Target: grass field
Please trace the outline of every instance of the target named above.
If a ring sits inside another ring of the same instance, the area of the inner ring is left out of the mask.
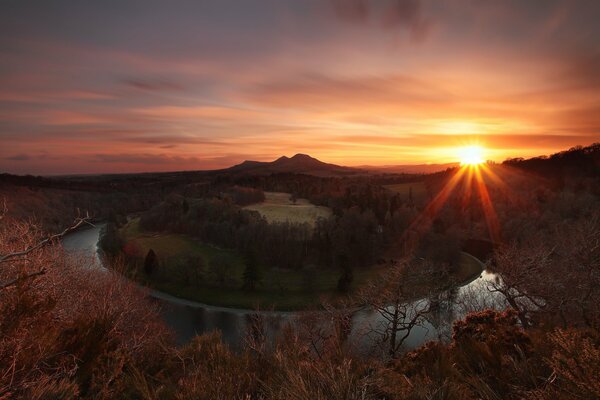
[[[410,192],[412,188],[412,196],[414,204],[421,204],[427,201],[428,195],[425,184],[424,182],[412,182],[408,183],[394,184],[388,185],[384,185],[384,187],[390,190],[399,194],[404,201],[408,200]]]
[[[237,265],[241,270],[243,263],[242,257],[229,250],[221,249],[214,246],[202,243],[188,236],[179,234],[144,232],[139,229],[139,219],[134,219],[127,224],[121,231],[126,243],[136,249],[140,255],[146,255],[152,248],[159,258],[159,259],[165,262],[175,262],[182,258],[197,257],[201,257],[206,265],[210,265],[211,262],[218,257],[229,257],[233,262],[231,263]]]
[[[244,259],[233,250],[223,249],[203,243],[184,235],[165,233],[144,232],[139,229],[139,219],[134,219],[122,228],[121,233],[128,247],[133,248],[142,258],[151,248],[158,255],[161,271],[160,275],[148,276],[139,272],[136,279],[147,285],[175,296],[208,304],[221,306],[252,309],[258,307],[262,309],[295,310],[318,306],[323,298],[334,302],[339,297],[336,288],[340,272],[335,269],[325,268],[310,270],[284,270],[261,266],[262,279],[257,290],[252,292],[242,290]],[[461,257],[461,262],[451,281],[456,282],[464,282],[479,274],[482,269],[481,262],[464,252]],[[385,267],[380,266],[354,270],[354,287],[358,287],[379,274],[385,273]],[[226,281],[219,281],[212,271],[213,263],[220,263],[225,257],[227,261]],[[415,293],[428,293],[432,284],[427,281],[415,289]],[[192,257],[202,259],[202,264],[189,265]],[[188,276],[201,276],[200,281],[192,282]]]
[[[139,219],[134,219],[121,229],[121,233],[128,247],[143,257],[151,248],[157,254],[163,276],[182,277],[182,269],[190,268],[184,263],[192,257],[202,258],[202,267],[199,272],[202,276],[202,284],[198,285],[185,284],[185,278],[178,280],[160,279],[139,274],[138,279],[150,286],[176,296],[209,304],[223,306],[242,308],[255,308],[258,304],[262,308],[273,308],[281,310],[291,310],[305,308],[319,304],[322,296],[335,301],[337,282],[340,274],[339,270],[326,268],[317,270],[289,270],[261,267],[262,280],[255,292],[242,291],[244,264],[243,258],[233,250],[221,249],[198,241],[185,235],[166,233],[143,232],[139,229]],[[224,257],[229,258],[226,282],[219,282],[211,272],[212,263],[221,261]],[[359,285],[379,272],[376,267],[354,272],[355,284]]]
[[[245,209],[257,211],[262,215],[270,222],[308,223],[313,226],[318,218],[328,218],[331,214],[331,210],[326,207],[313,205],[307,199],[298,199],[295,204],[290,199],[290,193],[269,192],[265,192],[265,201],[261,203],[246,206]]]

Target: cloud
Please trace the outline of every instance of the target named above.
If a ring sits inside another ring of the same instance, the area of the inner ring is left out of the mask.
[[[438,103],[447,101],[451,94],[420,79],[398,74],[377,76],[376,75],[352,77],[336,77],[323,74],[302,74],[290,76],[286,79],[272,81],[259,84],[247,90],[248,100],[271,106],[330,109],[344,108],[351,110],[353,106],[369,104],[386,105],[396,105],[421,103]]]
[[[90,157],[90,161],[94,162],[107,163],[143,164],[151,165],[170,164],[174,164],[197,163],[201,160],[196,157],[187,157],[179,155],[157,154],[132,154],[128,153],[122,154],[117,154],[108,153],[104,154],[95,154]]]
[[[265,113],[253,110],[237,107],[209,106],[201,105],[199,106],[193,105],[187,106],[156,106],[132,109],[131,112],[151,119],[164,120],[184,120],[188,119],[197,120],[204,120],[208,121],[213,120],[226,120],[239,121],[245,119],[254,119],[258,118],[267,119],[268,117]]]
[[[25,154],[18,154],[16,155],[15,155],[3,158],[6,160],[13,161],[26,161],[31,159],[31,157],[29,155]]]
[[[569,57],[561,76],[557,77],[568,86],[566,88],[579,89],[593,91],[597,91],[600,87],[600,49],[592,52],[585,51],[574,54]]]
[[[16,90],[12,91],[4,91],[0,92],[0,102],[27,103],[47,103],[50,101],[98,101],[111,100],[115,99],[115,96],[105,93],[86,90],[74,90],[66,91],[62,90],[50,91],[40,91],[36,90],[29,92],[23,92],[23,90]]]
[[[124,84],[135,89],[147,91],[161,91],[159,92],[168,91],[183,91],[183,86],[170,80],[161,78],[149,79],[132,78],[128,78],[123,80]]]
[[[431,21],[423,15],[423,9],[421,0],[330,0],[337,17],[344,21],[366,25],[373,22],[386,29],[400,28],[405,29],[410,32],[412,38],[416,40],[421,41],[426,38],[431,27]]]
[[[367,0],[331,0],[331,3],[335,11],[337,16],[342,19],[354,22],[366,23],[368,19],[369,15],[369,6]]]
[[[58,126],[65,125],[65,126],[72,125],[102,125],[115,123],[112,115],[96,115],[91,113],[74,111],[58,110],[53,110],[44,113],[46,117],[44,123],[48,125],[54,125]]]
[[[537,134],[475,134],[471,135],[463,134],[414,134],[401,136],[387,135],[344,135],[333,138],[326,138],[322,140],[337,143],[344,143],[350,145],[358,144],[365,146],[406,147],[426,148],[447,147],[454,147],[476,142],[480,143],[487,147],[494,149],[553,148],[557,149],[570,147],[576,144],[587,145],[600,140],[600,135],[559,135]]]

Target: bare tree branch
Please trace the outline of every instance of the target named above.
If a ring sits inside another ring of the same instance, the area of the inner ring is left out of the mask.
[[[34,251],[44,247],[63,237],[68,233],[73,231],[77,229],[84,224],[95,226],[90,222],[91,218],[88,212],[85,217],[76,219],[74,224],[61,232],[57,234],[52,235],[47,238],[28,248],[21,251],[10,253],[4,255],[0,255],[0,263],[7,262],[16,261],[22,257]]]
[[[360,302],[377,313],[378,321],[369,326],[369,335],[377,337],[377,343],[383,349],[387,348],[387,352],[390,358],[396,358],[413,329],[424,324],[427,316],[431,311],[431,306],[428,301],[419,300],[420,296],[416,290],[421,281],[433,282],[429,275],[434,271],[429,263],[403,260],[398,264],[394,265],[387,269],[385,275],[367,284],[358,295]],[[417,273],[423,273],[423,276],[417,276]]]
[[[42,269],[36,272],[27,274],[23,276],[18,277],[7,282],[0,284],[0,290],[13,286],[20,282],[37,276],[42,275],[46,273],[46,269]]]
[[[0,211],[0,220],[2,220],[5,216],[7,214],[8,210],[6,202],[6,198],[3,198],[2,204],[2,208]]]

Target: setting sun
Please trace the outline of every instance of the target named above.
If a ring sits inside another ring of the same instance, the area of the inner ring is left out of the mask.
[[[481,146],[477,145],[467,146],[459,149],[459,157],[461,165],[475,165],[483,163],[485,161],[483,156],[484,154],[484,150]]]

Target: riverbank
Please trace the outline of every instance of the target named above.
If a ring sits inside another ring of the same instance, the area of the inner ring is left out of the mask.
[[[132,268],[131,277],[144,285],[176,297],[201,303],[224,307],[288,311],[316,308],[324,301],[335,304],[346,297],[337,291],[337,284],[341,271],[328,268],[311,268],[299,270],[288,270],[260,267],[261,280],[254,291],[243,290],[243,274],[245,266],[243,258],[233,250],[223,249],[203,243],[188,236],[161,232],[145,232],[140,229],[138,219],[132,219],[120,231],[125,244],[124,249],[128,256],[138,260]],[[483,266],[478,260],[463,252],[458,268],[448,278],[449,284],[467,282],[479,276]],[[386,266],[375,266],[355,270],[352,290],[356,290],[370,280],[385,272]],[[147,275],[142,267],[144,257],[152,248],[158,259],[158,269]],[[428,294],[437,283],[423,281],[418,283],[417,293]]]
[[[177,342],[181,344],[187,343],[197,335],[217,330],[221,332],[224,341],[234,348],[241,345],[248,320],[248,314],[257,312],[250,306],[233,308],[219,305],[219,298],[210,305],[205,302],[184,299],[180,296],[174,296],[158,289],[151,289],[147,292],[151,298],[159,304],[162,317],[167,324],[176,334]],[[97,245],[100,231],[105,224],[99,224],[94,227],[90,227],[79,230],[68,235],[63,239],[63,246],[69,254],[80,256],[95,257],[97,253]],[[433,340],[437,338],[438,328],[428,325],[424,327],[416,327],[406,341],[408,348],[414,348],[428,340]],[[485,285],[482,280],[495,279],[493,274],[481,274],[477,272],[475,276],[462,283],[461,289],[469,290],[470,288],[476,291],[485,290]],[[281,318],[286,318],[294,315],[294,311],[268,311],[262,307],[260,315],[269,316],[269,326],[276,330]],[[376,323],[371,320],[375,317],[366,310],[357,314],[358,324],[362,326],[367,323]],[[481,265],[476,259],[472,259],[473,263],[464,265],[467,271],[471,267],[476,270]],[[460,315],[460,309],[450,312],[453,315]],[[102,266],[99,259],[97,265]],[[142,287],[143,283],[138,281]]]
[[[204,243],[185,235],[160,232],[147,232],[140,229],[138,219],[133,219],[120,230],[124,243],[124,250],[128,255],[138,259],[136,271],[131,277],[144,285],[180,298],[217,306],[247,309],[271,309],[285,311],[308,309],[319,306],[323,300],[334,303],[343,298],[336,290],[340,271],[328,268],[310,268],[299,270],[287,270],[260,266],[261,278],[255,291],[242,290],[245,265],[243,257],[233,250],[220,248]],[[373,267],[354,271],[354,289],[383,271],[384,267]],[[158,270],[149,275],[139,268],[145,256],[151,248],[157,256],[159,261]]]

